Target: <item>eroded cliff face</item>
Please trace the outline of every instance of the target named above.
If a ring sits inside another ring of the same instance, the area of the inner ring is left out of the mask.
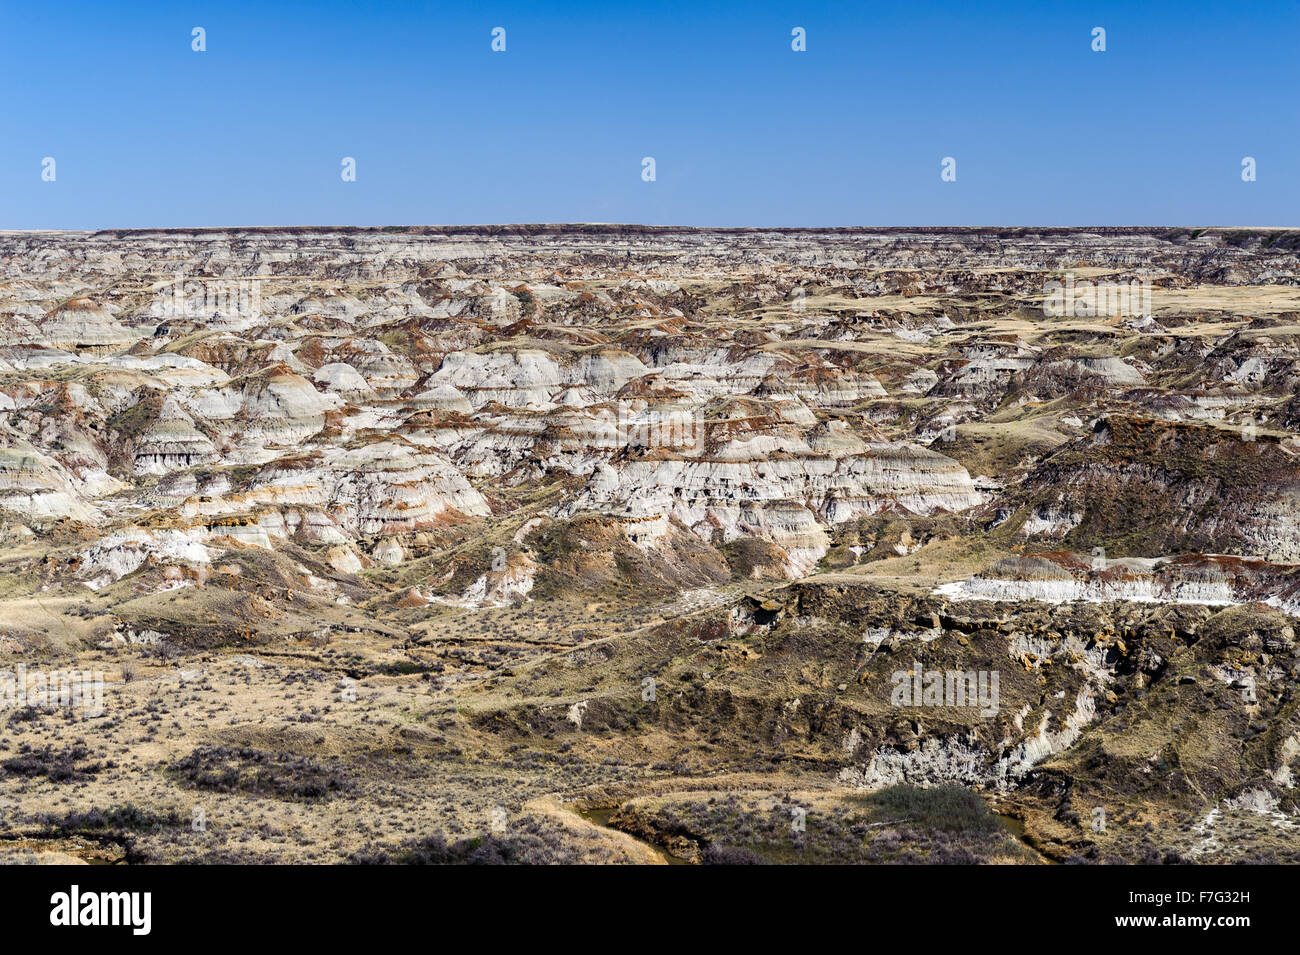
[[[315,672],[385,680],[386,707],[435,707],[439,732],[407,735],[448,759],[568,746],[582,765],[628,765],[630,746],[647,757],[631,775],[642,783],[807,760],[798,782],[850,793],[898,784],[977,786],[1026,818],[1051,853],[1142,856],[1142,840],[1093,838],[1077,800],[1119,785],[1125,812],[1177,829],[1193,815],[1201,836],[1176,850],[1187,858],[1224,857],[1213,804],[1291,824],[1297,756],[1292,618],[1300,612],[1300,467],[1295,390],[1300,381],[1300,237],[1291,232],[1157,229],[696,230],[586,225],[486,228],[0,233],[0,661],[136,658],[230,664],[231,648],[292,654]],[[325,736],[375,742],[372,728],[335,713]],[[926,685],[931,673],[974,675],[974,683]],[[953,709],[949,689],[986,705]],[[217,735],[244,732],[234,712]],[[1214,769],[1237,757],[1250,772]],[[557,793],[534,775],[534,795]]]
[[[286,539],[336,548],[334,562],[363,568],[430,551],[428,531],[503,515],[482,492],[551,484],[564,492],[536,513],[549,522],[592,512],[621,521],[629,541],[651,549],[679,524],[717,549],[750,538],[748,576],[805,577],[829,553],[835,527],[884,511],[921,515],[989,506],[1030,540],[1064,539],[1079,550],[1135,538],[1137,523],[1160,526],[1132,556],[1215,549],[1288,562],[1300,551],[1291,511],[1293,451],[1268,425],[1285,427],[1300,358],[1285,325],[1299,303],[1290,234],[1123,230],[706,231],[605,227],[495,229],[315,230],[5,234],[3,300],[4,510],[18,521],[77,520],[84,535],[149,529],[148,506],[174,506],[193,542],[223,538],[263,545]],[[1043,313],[1047,290],[1082,258],[1091,277],[1153,286],[1154,315],[1103,314],[1095,297],[1062,317]],[[1244,448],[1235,431],[1246,420],[1259,436]],[[1245,289],[1218,302],[1195,289]]]
[[[729,247],[702,233],[591,233],[577,230],[567,236],[360,232],[32,234],[4,236],[6,290],[1,315],[10,339],[3,355],[7,486],[0,507],[17,520],[74,519],[88,539],[126,529],[137,537],[150,530],[149,506],[168,507],[168,529],[200,545],[215,539],[266,547],[285,540],[334,548],[330,563],[359,569],[429,552],[427,533],[461,522],[500,517],[480,490],[564,483],[563,497],[537,513],[550,521],[594,512],[621,521],[630,542],[652,549],[680,524],[714,547],[753,537],[771,546],[755,573],[798,578],[812,571],[827,551],[826,527],[893,507],[921,514],[965,509],[984,500],[960,464],[904,434],[879,430],[852,409],[889,394],[853,353],[783,345],[781,333],[744,314],[764,302],[787,303],[798,278],[781,262],[848,254],[854,242],[782,235],[736,236]]]

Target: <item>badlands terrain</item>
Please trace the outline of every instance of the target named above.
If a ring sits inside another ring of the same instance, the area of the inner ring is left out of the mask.
[[[0,233],[0,672],[0,854],[3,861],[173,862],[1048,863],[1300,862],[1300,441],[1300,232],[1207,229],[708,230],[591,226]],[[41,695],[20,682],[68,672],[97,674],[100,706]]]

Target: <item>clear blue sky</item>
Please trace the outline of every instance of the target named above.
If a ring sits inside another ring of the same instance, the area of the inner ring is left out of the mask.
[[[700,225],[1149,224],[1300,226],[1300,2],[1182,3],[598,3],[174,2],[0,1],[0,229],[303,224],[408,224],[591,221]],[[957,182],[939,180],[944,156],[957,158]],[[507,28],[507,52],[491,52],[491,29]],[[807,52],[790,50],[792,27],[807,29]],[[1257,159],[1257,182],[1241,182],[1243,156]],[[1107,52],[1090,50],[1093,26],[1107,29]],[[357,160],[357,182],[341,181],[340,160]],[[206,28],[207,52],[190,50],[194,26]],[[641,179],[643,156],[656,158],[656,182]],[[40,179],[45,156],[56,158],[56,182]]]

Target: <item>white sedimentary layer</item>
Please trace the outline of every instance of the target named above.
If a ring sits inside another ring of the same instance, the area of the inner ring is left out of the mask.
[[[1073,745],[1096,714],[1095,701],[1089,688],[1079,691],[1073,710],[1066,714],[1055,730],[1051,729],[1053,713],[1045,710],[1035,732],[1017,742],[1006,740],[998,747],[985,747],[961,737],[928,737],[911,750],[887,746],[878,748],[864,765],[842,768],[838,778],[841,783],[872,791],[895,784],[930,785],[949,783],[989,786],[1002,790],[1010,788],[1035,765]],[[1009,748],[1006,755],[994,757]]]
[[[81,481],[53,457],[28,446],[19,445],[0,449],[0,508],[35,520],[49,520],[67,517],[89,523],[99,522],[103,516],[100,510],[86,500],[94,488]]]
[[[206,494],[186,499],[180,511],[187,518],[212,518],[256,512],[261,515],[267,533],[279,537],[295,536],[318,543],[335,543],[358,537],[414,531],[451,515],[486,516],[490,511],[485,500],[444,455],[397,441],[386,441],[355,448],[330,448],[305,458],[264,467],[247,489],[220,495]],[[268,511],[280,515],[278,519],[268,516]]]
[[[1194,604],[1222,606],[1259,601],[1300,617],[1300,567],[1276,564],[1257,558],[1244,558],[1222,555],[1187,555],[1169,558],[1131,558],[1093,563],[1087,555],[1057,554],[1003,560],[969,579],[941,584],[934,592],[952,599],[1031,601],[1050,603],[1127,601]]]
[[[744,536],[766,537],[786,550],[792,576],[807,573],[826,552],[827,540],[823,524],[842,523],[895,506],[919,514],[972,507],[983,501],[964,468],[948,458],[913,444],[863,443],[840,427],[832,427],[810,441],[797,434],[756,434],[710,446],[697,458],[655,456],[615,460],[596,469],[584,491],[556,510],[561,517],[589,510],[640,521],[656,515],[670,516],[708,540],[719,532],[725,542]]]
[[[1148,577],[1115,580],[1066,578],[1045,580],[1014,580],[975,577],[942,585],[935,592],[955,599],[1020,600],[1060,603],[1078,600],[1094,602],[1120,601],[1189,603],[1213,605],[1229,605],[1239,601],[1228,582],[1160,580]]]
[[[87,577],[86,585],[92,589],[97,590],[135,571],[151,557],[161,561],[175,562],[191,565],[208,565],[212,560],[207,546],[195,540],[191,534],[182,531],[137,529],[113,533],[101,539],[80,554],[79,573]]]

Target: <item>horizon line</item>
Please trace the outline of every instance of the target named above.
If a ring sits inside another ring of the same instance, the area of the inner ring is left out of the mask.
[[[488,233],[495,231],[587,231],[597,234],[624,231],[654,233],[686,232],[781,233],[884,233],[905,231],[926,233],[995,232],[1063,232],[1096,231],[1139,233],[1160,231],[1229,232],[1287,232],[1300,230],[1300,226],[1158,224],[1134,225],[1081,224],[1061,225],[881,225],[813,226],[801,225],[761,226],[662,225],[609,222],[521,222],[501,223],[388,224],[384,225],[303,224],[194,226],[146,226],[81,228],[0,229],[0,235],[72,234],[93,235],[143,233],[302,232],[379,232],[440,233],[455,232]]]

